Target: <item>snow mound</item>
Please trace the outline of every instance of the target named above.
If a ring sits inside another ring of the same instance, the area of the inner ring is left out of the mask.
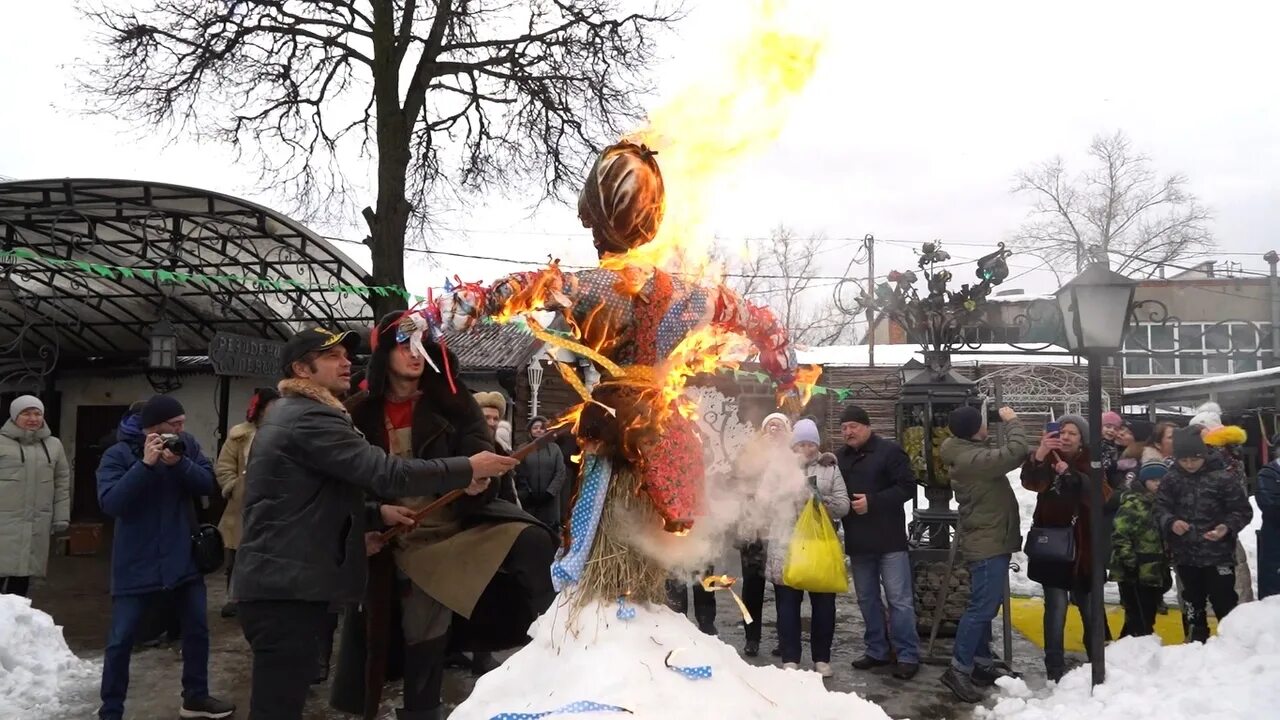
[[[76,684],[94,679],[98,673],[96,664],[82,660],[73,654],[66,643],[61,629],[47,613],[33,608],[29,599],[14,595],[0,594],[0,718],[22,718],[51,717],[63,691]]]
[[[633,718],[641,720],[706,717],[740,720],[790,718],[810,720],[888,720],[888,715],[878,706],[851,693],[829,692],[816,672],[752,666],[740,658],[736,649],[700,632],[688,619],[665,608],[626,607],[636,613],[631,620],[618,620],[618,605],[595,604],[582,609],[576,621],[576,634],[568,629],[568,611],[563,598],[532,626],[532,642],[478,681],[470,697],[453,712],[450,720],[489,720],[498,716],[552,711],[576,704],[573,717],[594,720]],[[633,714],[585,709],[589,702],[626,709]],[[687,669],[682,673],[666,666],[671,652],[670,664]],[[710,667],[710,678],[698,668]]]
[[[1033,694],[1021,680],[1000,680],[1001,697],[992,709],[979,708],[974,716],[990,720],[1202,720],[1274,717],[1275,708],[1280,706],[1280,595],[1261,601],[1239,605],[1220,625],[1218,634],[1206,643],[1161,647],[1157,637],[1127,638],[1107,646],[1107,682],[1091,691],[1088,664],[1070,673],[1056,687]]]

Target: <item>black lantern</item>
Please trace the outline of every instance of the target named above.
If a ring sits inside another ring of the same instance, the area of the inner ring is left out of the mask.
[[[161,319],[151,329],[149,340],[149,352],[148,367],[153,370],[162,370],[175,371],[177,366],[177,338],[173,327],[167,320]]]

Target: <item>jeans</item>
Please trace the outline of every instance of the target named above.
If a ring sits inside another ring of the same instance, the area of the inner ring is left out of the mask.
[[[206,587],[202,577],[171,590],[144,594],[113,596],[112,601],[111,623],[105,653],[100,695],[102,701],[99,718],[122,718],[128,688],[130,660],[136,634],[145,614],[157,607],[171,604],[176,610],[181,634],[183,669],[182,677],[183,699],[190,700],[208,696],[209,635],[206,614]]]
[[[30,580],[30,576],[6,576],[0,578],[0,594],[10,594],[20,596],[29,597]]]
[[[1066,617],[1069,604],[1074,604],[1080,613],[1083,629],[1083,642],[1087,653],[1092,653],[1088,640],[1090,623],[1089,608],[1090,592],[1085,588],[1067,589],[1044,587],[1044,619],[1043,623],[1045,642],[1045,666],[1050,672],[1065,670],[1065,653],[1064,646]]]
[[[765,586],[765,551],[762,543],[756,542],[744,546],[740,552],[742,567],[742,599],[753,619],[750,624],[745,625],[745,635],[747,641],[759,642],[762,634],[762,617]]]
[[[253,657],[249,720],[301,720],[309,688],[315,675],[317,658],[321,651],[321,636],[327,631],[332,632],[332,618],[327,603],[295,601],[249,601],[239,603],[239,616],[245,637],[252,649]]]
[[[890,655],[890,642],[899,663],[919,663],[919,645],[913,596],[911,567],[907,551],[899,551],[885,554],[860,554],[851,556],[854,584],[865,627],[864,640],[866,657],[886,662]],[[888,628],[885,621],[885,610],[880,593],[882,585],[888,605]]]
[[[1188,618],[1189,638],[1192,642],[1206,642],[1209,636],[1206,605],[1211,603],[1216,617],[1220,623],[1236,606],[1239,600],[1235,587],[1235,577],[1234,564],[1225,564],[1220,566],[1198,567],[1179,565],[1177,569],[1183,584],[1183,600]]]
[[[975,664],[989,666],[994,662],[990,648],[992,623],[1003,601],[1005,583],[1011,556],[1006,554],[968,563],[971,587],[967,607],[959,622],[955,638],[952,666],[965,675],[972,673]]]
[[[774,584],[777,609],[777,625],[782,661],[796,663],[801,660],[801,606],[805,592],[785,585]],[[812,615],[811,624],[811,655],[814,662],[830,662],[835,622],[835,594],[809,592]]]
[[[1261,530],[1257,532],[1258,580],[1258,599],[1263,599],[1270,596],[1280,594],[1280,522],[1275,521],[1268,517],[1264,517]]]

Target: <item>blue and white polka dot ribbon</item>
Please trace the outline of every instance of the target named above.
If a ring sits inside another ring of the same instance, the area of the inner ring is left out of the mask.
[[[679,649],[669,652],[664,661],[664,665],[669,669],[691,680],[703,680],[712,678],[712,669],[710,665],[687,666],[678,666],[671,663],[672,658],[679,652]]]
[[[618,597],[618,609],[616,615],[618,620],[627,621],[634,619],[636,617],[637,613],[635,608],[628,605],[626,601],[626,596]]]
[[[490,720],[536,720],[553,715],[574,714],[593,712],[617,712],[629,714],[634,714],[629,709],[588,701],[578,701],[550,711],[515,713],[503,713],[493,716]]]
[[[611,475],[611,463],[607,458],[594,454],[587,454],[584,459],[586,467],[581,488],[570,518],[572,543],[568,554],[561,548],[551,568],[554,589],[559,593],[569,585],[576,584],[581,576],[593,545],[602,513]]]

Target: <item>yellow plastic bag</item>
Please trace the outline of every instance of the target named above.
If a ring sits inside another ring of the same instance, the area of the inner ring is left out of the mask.
[[[812,498],[802,510],[793,530],[783,571],[783,584],[796,589],[813,592],[830,593],[845,593],[849,590],[844,560],[844,553],[832,522],[825,508],[816,498]]]

